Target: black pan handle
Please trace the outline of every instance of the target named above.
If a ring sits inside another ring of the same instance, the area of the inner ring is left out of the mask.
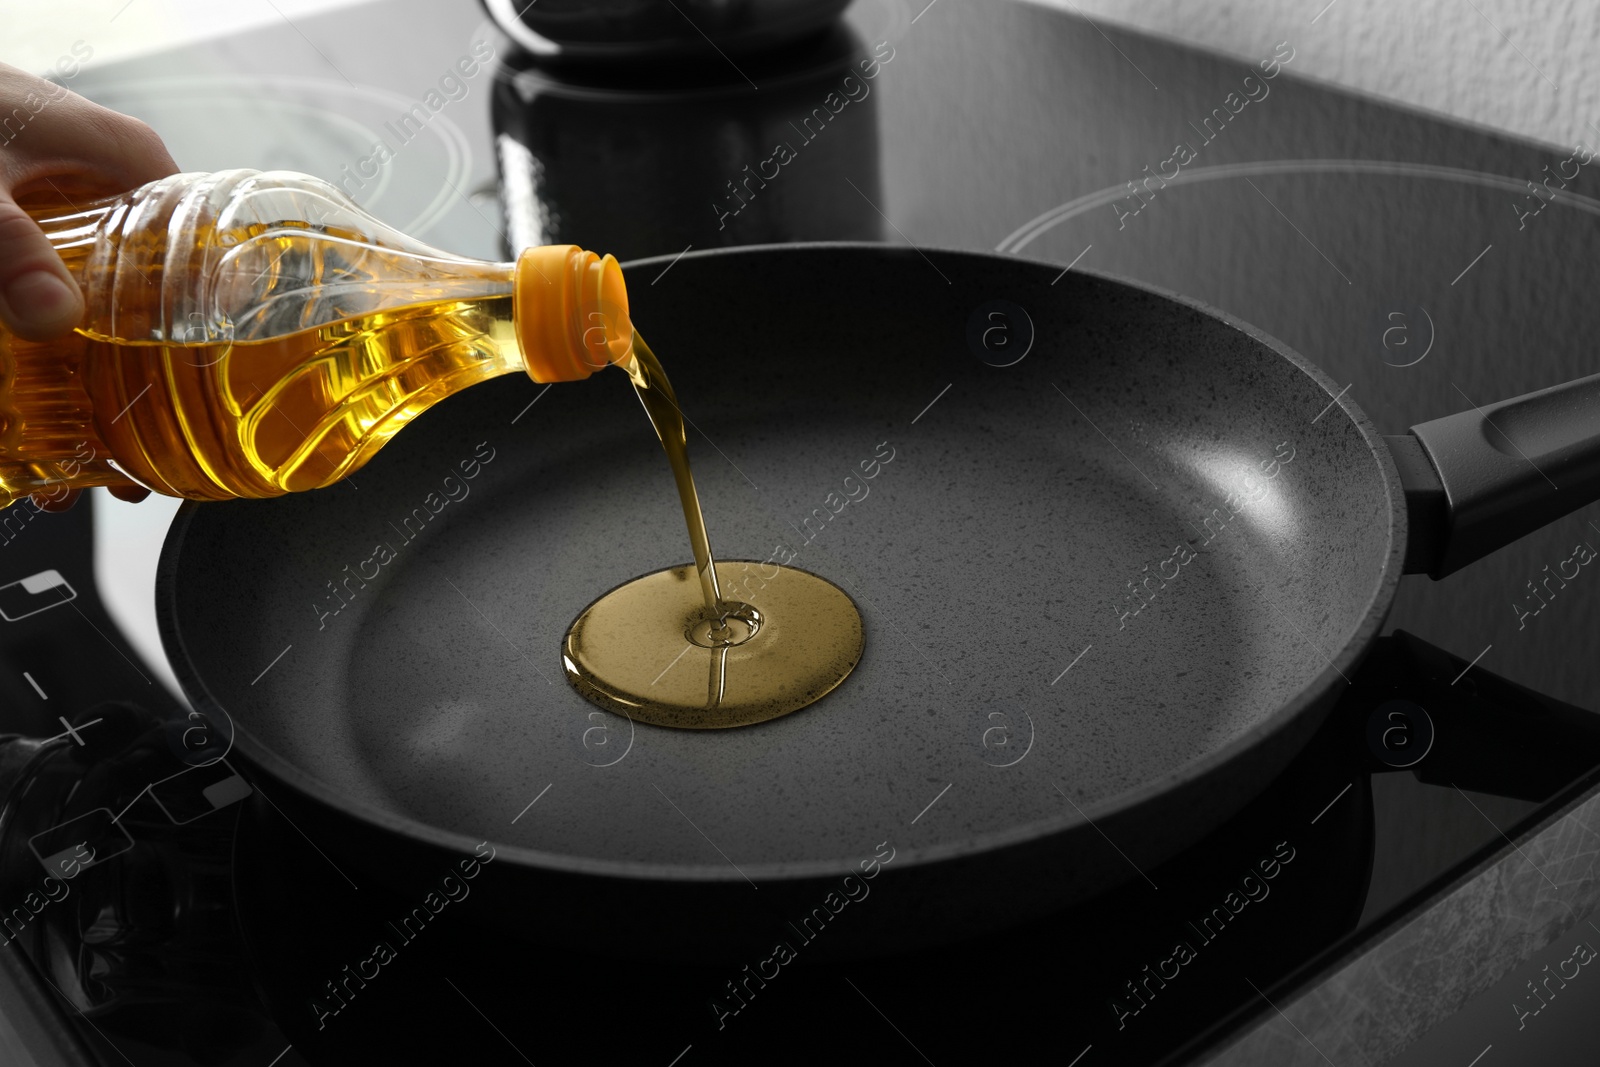
[[[1441,578],[1581,507],[1600,499],[1600,374],[1412,426],[1408,434],[1386,437],[1406,491],[1410,530],[1404,571]]]

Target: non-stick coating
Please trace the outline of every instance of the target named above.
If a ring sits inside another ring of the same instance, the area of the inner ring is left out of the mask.
[[[836,581],[862,606],[868,644],[855,675],[818,705],[765,725],[727,731],[676,731],[629,723],[589,706],[563,681],[558,644],[570,621],[602,590],[689,557],[666,462],[622,374],[549,389],[513,377],[472,388],[423,415],[348,485],[277,500],[187,507],[167,544],[162,593],[168,644],[194,698],[227,709],[246,759],[322,804],[439,847],[490,839],[527,868],[710,885],[837,875],[891,841],[897,870],[1044,842],[1054,873],[1093,888],[1133,872],[1084,821],[1094,817],[1128,858],[1149,863],[1220,821],[1291,756],[1379,626],[1396,581],[1405,525],[1391,463],[1364,417],[1319,373],[1271,341],[1185,303],[1108,279],[1008,258],[857,246],[820,246],[693,255],[628,271],[636,324],[666,365],[692,427],[690,446],[713,544],[721,557],[767,560],[781,544],[797,565]],[[991,300],[1024,308],[1035,338],[1015,366],[990,366],[968,340],[974,317],[1024,336],[1020,318],[988,319]]]

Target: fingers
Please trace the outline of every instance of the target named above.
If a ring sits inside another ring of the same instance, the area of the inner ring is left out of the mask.
[[[150,495],[151,491],[141,486],[127,485],[125,486],[111,486],[107,488],[113,497],[131,503],[139,503]]]
[[[13,202],[8,191],[0,187],[0,323],[21,338],[36,341],[46,341],[69,332],[83,316],[84,307],[81,291],[44,234],[28,215]]]
[[[0,179],[8,179],[13,187],[38,181],[42,177],[81,179],[104,192],[119,192],[176,172],[178,168],[158,135],[144,122],[97,105],[60,86],[0,63],[0,102],[14,119],[3,133],[6,151],[0,154]],[[17,117],[27,120],[18,126]]]
[[[176,172],[177,168],[161,139],[148,125],[85,100],[61,86],[0,63],[0,183],[0,326],[27,341],[48,341],[68,333],[84,317],[83,293],[42,230],[19,204],[69,204],[81,198],[116,194]],[[47,493],[34,493],[31,499],[42,511],[66,511],[76,502],[82,491],[61,486]],[[120,500],[139,501],[149,491],[129,485],[111,490]]]
[[[67,177],[88,179],[88,184],[107,192],[122,192],[179,170],[161,139],[146,123],[95,104],[68,92],[62,98],[45,109],[23,132],[36,142],[27,146],[30,154],[41,160],[58,160],[68,164],[63,170]],[[20,147],[24,141],[19,135],[13,146]]]
[[[176,171],[176,166],[157,134],[144,123],[89,102],[61,86],[0,63],[0,113],[10,116],[0,135],[0,323],[27,341],[48,341],[69,332],[81,319],[84,311],[82,292],[44,235],[18,203],[58,202],[86,195],[105,195],[127,190]]]

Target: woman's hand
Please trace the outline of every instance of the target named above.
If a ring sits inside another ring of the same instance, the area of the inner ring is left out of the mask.
[[[64,202],[118,194],[178,170],[160,138],[145,123],[94,104],[52,82],[0,63],[0,325],[26,340],[48,341],[69,333],[85,314],[81,290],[38,226],[17,203],[37,196]],[[43,510],[62,511],[76,503],[80,489],[52,497],[35,493],[34,502]],[[127,500],[141,500],[149,491],[133,486],[111,488],[114,495]]]
[[[38,226],[17,206],[17,200],[46,195],[65,202],[121,193],[178,170],[160,138],[145,123],[94,104],[56,84],[0,63],[0,324],[24,340],[46,341],[66,334],[82,319],[84,308],[82,293]]]

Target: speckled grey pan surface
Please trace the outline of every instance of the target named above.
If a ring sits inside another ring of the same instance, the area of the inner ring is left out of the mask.
[[[876,852],[894,852],[879,885],[897,895],[853,947],[865,951],[999,927],[1121,882],[1222,821],[1288,760],[1316,725],[1380,624],[1400,572],[1406,517],[1393,465],[1371,426],[1322,374],[1269,339],[1189,304],[1112,280],[1011,258],[859,246],[794,246],[657,260],[628,269],[635,322],[666,365],[692,426],[690,447],[714,546],[723,559],[768,560],[781,544],[796,565],[833,579],[861,604],[868,644],[856,673],[823,701],[779,721],[731,731],[676,731],[633,724],[587,705],[563,680],[558,644],[572,618],[605,588],[689,557],[666,463],[622,374],[551,387],[505,378],[450,398],[405,430],[352,484],[279,500],[185,507],[166,544],[159,597],[167,646],[197,707],[222,708],[237,726],[236,751],[329,858],[403,885],[486,839],[498,849],[493,883],[512,927],[541,936],[627,951],[678,953],[759,936],[787,906],[803,912]],[[1023,308],[1034,335],[1025,359],[995,367],[1028,330],[1014,310],[988,318],[993,300]],[[560,921],[571,907],[607,917],[599,924]]]

